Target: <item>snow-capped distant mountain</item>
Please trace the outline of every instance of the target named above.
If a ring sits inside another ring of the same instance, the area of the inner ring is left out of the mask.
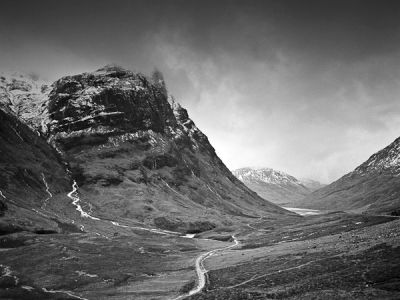
[[[333,183],[314,192],[300,202],[299,206],[309,208],[335,210],[346,210],[363,211],[385,213],[394,213],[400,209],[400,138],[397,138],[393,143],[374,154],[366,161],[351,172],[345,175]]]
[[[48,97],[51,89],[50,83],[43,80],[34,75],[32,75],[21,73],[14,73],[10,74],[2,72],[0,75],[0,108],[10,111],[27,124],[32,129],[47,133],[47,128],[45,124],[49,122],[47,110]]]
[[[269,168],[250,168],[248,167],[239,169],[233,171],[233,173],[237,178],[243,182],[251,189],[258,193],[262,197],[267,200],[280,205],[295,205],[297,201],[303,198],[316,189],[306,186],[313,184],[315,185],[320,183],[309,180],[302,181],[286,173]]]
[[[235,176],[239,179],[243,181],[261,181],[267,183],[275,184],[290,183],[295,183],[302,184],[296,178],[286,173],[269,168],[262,168],[258,169],[248,168],[242,168],[233,171]]]

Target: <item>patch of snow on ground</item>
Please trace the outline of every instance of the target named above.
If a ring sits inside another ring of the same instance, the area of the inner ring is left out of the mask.
[[[92,278],[98,277],[99,276],[95,274],[91,274],[84,271],[76,271],[74,272],[78,274],[78,276],[84,276]]]

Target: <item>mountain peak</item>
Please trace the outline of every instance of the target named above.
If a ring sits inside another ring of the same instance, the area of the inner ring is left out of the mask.
[[[284,172],[272,169],[273,168],[255,168],[245,167],[240,169],[234,170],[233,173],[242,181],[246,180],[261,181],[266,183],[275,184],[292,183],[301,184],[296,178]]]
[[[396,173],[400,172],[400,136],[388,146],[372,155],[369,159],[354,170],[353,172],[359,174],[368,173],[376,171],[389,170]]]
[[[46,131],[46,129],[43,122],[47,113],[46,103],[51,89],[51,84],[42,79],[37,75],[33,73],[28,74],[19,72],[12,72],[8,73],[2,72],[0,75],[0,106],[3,110],[11,112],[22,120],[30,127],[35,130]]]
[[[177,124],[172,108],[168,102],[165,87],[156,84],[142,74],[133,72],[115,65],[108,65],[93,72],[63,77],[54,83],[54,87],[49,96],[49,113],[51,120],[48,126],[51,133],[53,143],[62,140],[66,141],[65,136],[80,138],[87,136],[95,136],[103,139],[123,133],[127,134],[144,130],[168,134],[174,134]]]
[[[313,188],[309,188],[299,180],[293,176],[281,171],[275,170],[271,168],[256,168],[246,167],[240,169],[234,170],[233,174],[247,186],[256,192],[262,197],[267,200],[280,205],[289,205],[295,207],[297,201],[302,198],[313,190]]]

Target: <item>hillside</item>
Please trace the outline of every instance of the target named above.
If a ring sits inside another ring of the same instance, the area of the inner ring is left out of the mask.
[[[50,147],[42,136],[21,122],[14,116],[0,109],[0,201],[0,213],[4,216],[0,217],[0,232],[4,233],[27,230],[35,232],[43,230],[51,230],[55,232],[62,232],[60,225],[66,219],[58,215],[57,221],[54,220],[56,214],[44,214],[40,211],[51,201],[57,199],[59,207],[68,204],[65,196],[58,199],[57,194],[65,195],[69,189],[69,177],[55,150]],[[51,185],[51,192],[47,189]]]
[[[349,210],[372,213],[396,213],[400,208],[400,138],[397,138],[395,141],[383,149],[374,154],[366,161],[359,166],[353,171],[347,174],[331,184],[312,193],[301,202],[301,207],[329,210]]]

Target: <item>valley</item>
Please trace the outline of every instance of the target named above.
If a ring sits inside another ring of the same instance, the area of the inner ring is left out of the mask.
[[[400,0],[355,0],[190,0],[84,0],[1,0],[0,13],[0,300],[400,300]]]
[[[241,229],[237,236],[240,241],[240,246],[211,257],[206,261],[205,265],[209,270],[209,283],[203,292],[188,299],[373,299],[397,299],[399,291],[398,266],[400,259],[399,253],[400,237],[397,229],[400,224],[397,218],[353,215],[336,213],[332,214],[305,217],[301,222],[275,222],[265,221],[252,224],[257,230],[247,228]]]
[[[168,94],[161,75],[154,79],[114,65],[108,65],[93,72],[63,77],[49,86],[25,76],[1,77],[0,131],[0,299],[140,299],[370,299],[397,299],[400,292],[399,218],[388,213],[399,206],[396,196],[398,141],[347,177],[325,187],[314,181],[297,179],[285,173],[267,168],[255,170],[244,168],[232,173],[221,160],[207,138],[189,117],[188,112]],[[391,178],[379,191],[385,195],[385,187],[394,192],[382,202],[391,209],[362,209],[365,201],[339,205],[346,198],[330,203],[315,201],[317,196],[341,189],[341,182],[353,179],[381,182]],[[380,173],[375,172],[378,167],[384,170]]]
[[[176,233],[125,225],[130,223],[126,220],[112,221],[91,219],[82,215],[78,221],[85,224],[84,230],[66,234],[38,234],[17,233],[0,237],[0,267],[3,274],[0,278],[0,297],[7,299],[301,299],[305,298],[322,299],[351,299],[377,298],[382,299],[395,299],[399,292],[398,272],[396,267],[400,262],[398,247],[400,247],[399,218],[382,216],[352,215],[340,212],[289,218],[284,220],[264,218],[251,221],[250,226],[239,222],[231,227],[198,234],[191,238]],[[217,241],[225,237],[229,237],[228,241]]]
[[[248,187],[267,200],[284,207],[289,206],[296,207],[299,201],[306,197],[314,191],[324,186],[322,183],[308,179],[298,179],[293,176],[281,171],[276,170],[269,168],[253,168],[247,167],[233,170],[233,174]]]

